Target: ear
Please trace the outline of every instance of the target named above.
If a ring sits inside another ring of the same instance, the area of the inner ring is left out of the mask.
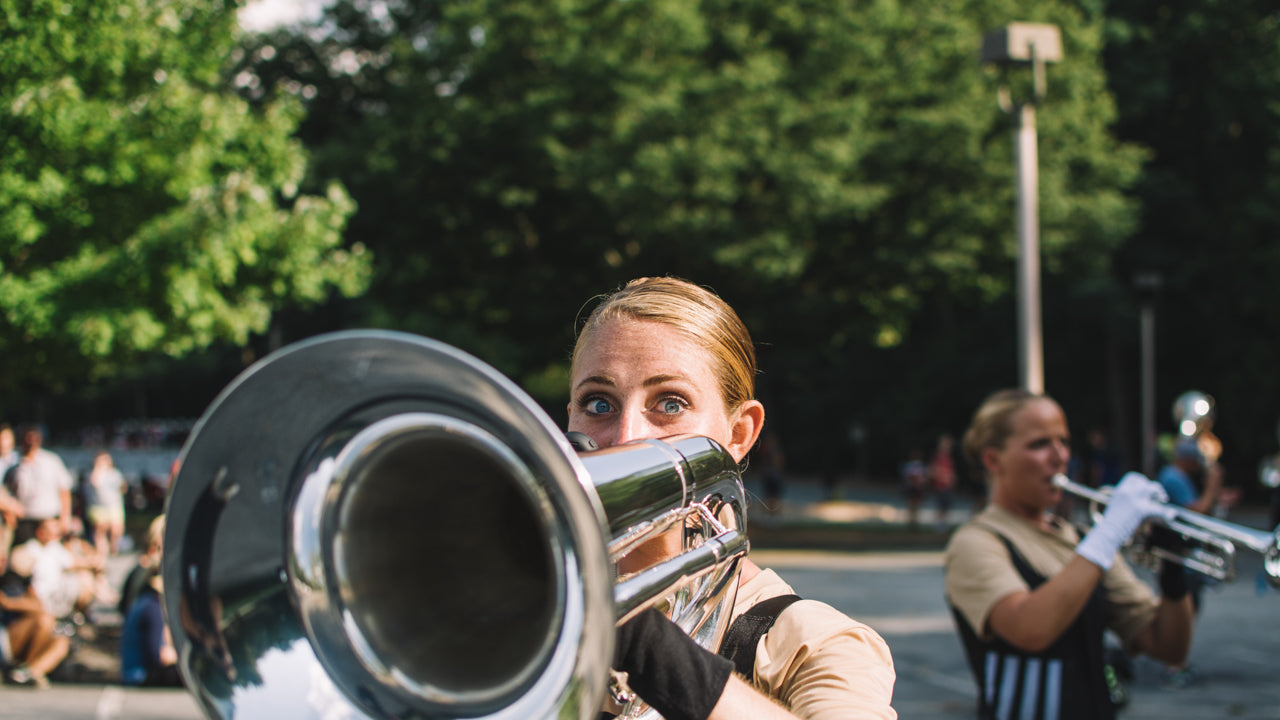
[[[982,464],[989,478],[994,478],[996,475],[996,471],[999,466],[999,449],[991,447],[986,447],[982,449],[981,456]]]
[[[739,464],[755,444],[762,430],[765,413],[762,403],[754,399],[746,402],[739,407],[731,421],[730,442],[726,448]]]

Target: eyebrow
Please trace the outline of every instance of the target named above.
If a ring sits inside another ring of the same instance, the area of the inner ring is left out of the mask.
[[[689,381],[685,376],[672,374],[660,374],[645,379],[642,384],[643,387],[649,387],[673,381]],[[597,384],[612,387],[616,387],[617,383],[612,377],[605,375],[593,375],[585,378],[575,385],[575,389],[581,388],[582,386],[590,384]]]

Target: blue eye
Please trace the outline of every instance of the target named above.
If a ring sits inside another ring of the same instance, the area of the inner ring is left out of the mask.
[[[595,415],[600,415],[608,413],[613,409],[609,402],[602,398],[589,398],[584,402],[583,407],[587,413]]]
[[[685,405],[679,400],[671,398],[660,401],[659,406],[660,411],[665,414],[677,414],[681,412],[685,409]]]

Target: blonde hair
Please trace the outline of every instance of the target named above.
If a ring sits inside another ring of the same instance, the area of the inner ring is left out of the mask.
[[[987,448],[1002,448],[1014,430],[1012,419],[1015,414],[1032,403],[1038,401],[1057,402],[1047,395],[1034,393],[1025,389],[1016,388],[997,391],[986,398],[975,413],[963,439],[963,447],[965,458],[976,469],[986,474],[986,470],[982,459],[983,450]]]
[[[148,528],[146,537],[149,548],[153,548],[158,549],[162,547],[165,527],[165,516],[162,514],[153,519]]]
[[[602,297],[579,331],[573,350],[571,365],[576,366],[580,352],[590,335],[606,322],[620,318],[660,322],[676,329],[708,352],[726,409],[732,412],[754,398],[757,367],[754,347],[750,334],[735,311],[723,300],[713,292],[682,279],[670,277],[646,277],[632,280],[616,292]]]

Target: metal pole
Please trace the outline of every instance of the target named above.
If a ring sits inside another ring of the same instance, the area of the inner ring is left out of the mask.
[[[1044,378],[1041,319],[1039,253],[1038,244],[1038,165],[1036,124],[1034,103],[1019,106],[1015,134],[1015,148],[1018,166],[1017,180],[1018,186],[1017,205],[1018,259],[1017,289],[1019,302],[1020,375],[1023,388],[1035,393],[1044,393]]]
[[[1141,414],[1142,436],[1141,440],[1142,456],[1141,468],[1148,477],[1154,477],[1156,452],[1155,403],[1155,338],[1154,301],[1149,298],[1144,300],[1140,316],[1141,368]]]

